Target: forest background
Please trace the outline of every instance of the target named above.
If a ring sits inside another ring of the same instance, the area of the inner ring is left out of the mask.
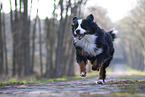
[[[89,2],[89,0],[52,0],[53,4],[50,8],[50,12],[48,12],[49,15],[43,19],[40,18],[39,13],[43,13],[39,11],[39,7],[36,6],[36,11],[35,9],[36,15],[32,14],[34,10],[32,10],[36,1],[32,0],[9,0],[7,5],[10,5],[9,13],[5,13],[4,6],[5,5],[3,1],[1,1],[0,6],[0,78],[7,77],[18,77],[33,76],[37,76],[49,78],[54,78],[64,76],[71,76],[75,75],[77,65],[75,59],[75,51],[72,43],[71,26],[73,17],[76,16],[80,18],[85,18],[88,14],[92,13],[94,16],[96,21],[99,26],[107,31],[115,27],[118,32],[117,34],[117,38],[114,43],[116,51],[112,64],[119,64],[117,63],[125,64],[130,67],[138,70],[145,71],[145,5],[145,0],[136,0],[136,5],[133,9],[129,11],[127,15],[119,20],[112,22],[107,13],[106,9],[98,5],[87,7],[87,12],[84,10]],[[39,4],[39,0],[36,2]],[[45,7],[49,9],[49,6]],[[48,13],[44,11],[45,14]]]

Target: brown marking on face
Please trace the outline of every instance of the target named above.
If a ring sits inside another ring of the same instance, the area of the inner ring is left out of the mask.
[[[90,34],[92,33],[88,30],[86,30],[86,34]]]
[[[87,30],[85,31],[88,33],[91,31]]]

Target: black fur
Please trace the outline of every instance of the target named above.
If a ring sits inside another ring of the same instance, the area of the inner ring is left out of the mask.
[[[86,30],[86,33],[85,31],[84,36],[86,35],[90,35],[99,36],[96,39],[95,43],[98,49],[100,48],[104,51],[98,55],[94,56],[87,55],[83,54],[79,54],[81,53],[77,51],[82,51],[83,53],[83,48],[78,45],[77,46],[75,40],[74,42],[74,46],[76,49],[76,59],[79,64],[81,61],[85,61],[83,62],[87,63],[87,59],[90,60],[92,64],[93,64],[96,59],[97,59],[97,66],[101,66],[100,65],[103,61],[104,63],[103,65],[104,69],[109,66],[110,63],[113,57],[114,52],[113,41],[115,37],[115,33],[114,35],[113,30],[108,32],[107,32],[102,29],[94,22],[93,23],[94,18],[92,14],[90,14],[87,18],[82,20],[82,23],[81,28]],[[76,17],[73,18],[72,33],[73,37],[76,38],[78,34],[74,33],[74,32],[78,26],[78,20],[80,20]],[[105,75],[104,76],[105,78]]]

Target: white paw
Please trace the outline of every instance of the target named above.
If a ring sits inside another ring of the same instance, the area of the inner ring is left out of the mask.
[[[104,84],[105,83],[108,81],[104,80]]]
[[[96,84],[105,84],[103,80],[102,79],[98,79],[96,82]]]
[[[80,76],[83,77],[85,77],[86,76],[86,72],[81,72]]]

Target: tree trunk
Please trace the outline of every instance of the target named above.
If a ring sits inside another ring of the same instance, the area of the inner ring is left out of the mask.
[[[24,52],[23,55],[24,53],[24,58],[25,72],[24,71],[25,76],[28,76],[30,73],[30,45],[29,47],[30,41],[30,20],[28,18],[28,0],[24,0],[23,3],[24,1],[24,9],[23,24],[24,28],[23,29],[23,33],[24,41],[23,39],[24,44],[23,42],[24,46]]]
[[[67,76],[74,76],[75,72],[74,74],[74,59],[75,51],[72,47],[71,52],[71,56],[68,66],[69,64],[68,72]]]
[[[7,76],[8,74],[8,64],[7,51],[7,44],[6,37],[5,24],[5,14],[3,12],[3,27],[4,39],[4,45],[5,57],[5,72]]]
[[[46,68],[45,77],[47,77],[47,78],[51,76],[49,76],[50,74],[50,70],[49,72],[50,66],[51,65],[53,64],[50,64],[50,60],[51,62],[50,57],[50,51],[49,44],[50,46],[49,41],[51,41],[50,32],[51,34],[50,27],[51,22],[50,24],[48,18],[46,18],[45,21],[45,26],[46,24],[45,28],[46,38],[45,36],[46,48]],[[51,55],[51,57],[52,57],[52,56]]]
[[[2,14],[1,9],[2,11],[2,5],[0,5],[1,6],[0,9],[0,74],[2,74],[4,70],[3,69],[3,39],[2,35],[3,37],[2,28],[2,24],[1,26],[2,22],[2,17],[1,19]]]
[[[42,39],[41,30],[41,25],[40,18],[38,18],[39,28],[39,50],[40,62],[40,67],[41,77],[43,73],[43,68],[42,55],[42,41],[41,37]]]
[[[22,68],[21,59],[22,55],[21,57],[21,44],[22,46],[21,41],[21,36],[20,38],[21,34],[21,28],[20,23],[21,23],[19,18],[18,17],[17,2],[17,0],[15,0],[15,18],[13,28],[14,26],[14,31],[12,32],[13,34],[13,40],[15,44],[14,47],[15,45],[15,60],[14,58],[16,65],[16,71],[19,77],[20,75],[21,77],[22,72]]]
[[[39,16],[36,16],[35,19],[35,21],[33,25],[32,38],[32,53],[31,66],[31,71],[30,69],[31,73],[31,75],[34,71],[33,72],[34,66],[35,52],[35,43],[36,33],[36,29],[37,17]]]
[[[15,48],[15,44],[13,34],[14,36],[13,32],[14,32],[13,20],[13,16],[12,5],[11,0],[10,1],[10,16],[11,26],[11,30],[13,41],[12,40],[13,46],[13,57],[11,58],[13,58],[12,62],[13,60],[12,65],[12,76],[15,76],[16,75],[16,71],[15,58],[15,51],[16,53]]]
[[[56,78],[60,76],[60,70],[61,60],[62,56],[61,58],[62,54],[62,51],[63,39],[64,34],[63,29],[63,25],[64,27],[63,22],[63,9],[64,11],[63,6],[63,0],[60,0],[59,3],[61,7],[61,14],[60,12],[61,17],[58,30],[58,42],[57,40],[58,43],[56,57]]]

